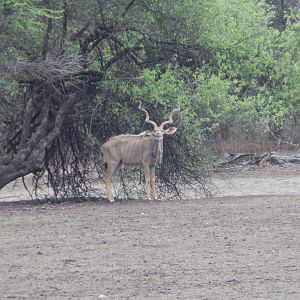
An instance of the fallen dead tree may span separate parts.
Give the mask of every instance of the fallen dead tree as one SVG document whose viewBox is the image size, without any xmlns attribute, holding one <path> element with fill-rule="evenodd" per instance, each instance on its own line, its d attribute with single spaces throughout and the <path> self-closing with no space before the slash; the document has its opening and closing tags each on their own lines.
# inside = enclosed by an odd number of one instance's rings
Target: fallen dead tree
<svg viewBox="0 0 300 300">
<path fill-rule="evenodd" d="M 286 155 L 282 155 L 271 152 L 269 153 L 258 154 L 256 153 L 235 153 L 227 154 L 224 161 L 221 163 L 221 167 L 239 166 L 244 167 L 250 166 L 251 167 L 265 167 L 268 165 L 273 165 L 296 164 L 300 164 L 300 154 Z"/>
</svg>

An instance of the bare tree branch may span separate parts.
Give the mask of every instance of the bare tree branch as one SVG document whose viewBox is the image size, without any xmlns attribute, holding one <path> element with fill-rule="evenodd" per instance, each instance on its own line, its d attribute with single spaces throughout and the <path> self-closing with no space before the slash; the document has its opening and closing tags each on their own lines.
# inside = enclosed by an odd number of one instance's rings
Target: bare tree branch
<svg viewBox="0 0 300 300">
<path fill-rule="evenodd" d="M 31 124 L 32 120 L 32 116 L 34 108 L 34 106 L 32 98 L 30 98 L 27 103 L 24 114 L 23 119 L 23 123 L 21 136 L 19 144 L 20 147 L 22 147 L 30 136 Z"/>
<path fill-rule="evenodd" d="M 12 64 L 0 64 L 0 71 L 9 75 L 14 79 L 21 83 L 32 83 L 45 82 L 49 83 L 61 81 L 68 79 L 77 74 L 81 69 L 82 59 L 79 55 L 71 59 L 64 56 L 60 56 L 56 58 L 47 58 L 46 60 L 31 62 L 19 62 Z"/>
<path fill-rule="evenodd" d="M 131 0 L 130 2 L 125 9 L 121 16 L 124 17 L 133 5 L 136 0 Z"/>
<path fill-rule="evenodd" d="M 41 53 L 42 55 L 42 59 L 45 60 L 47 56 L 49 46 L 49 42 L 50 36 L 52 29 L 53 25 L 52 18 L 46 18 L 48 19 L 47 24 L 47 26 L 44 37 L 43 42 Z M 50 9 L 50 5 L 49 0 L 44 0 L 45 3 L 48 9 Z"/>
</svg>

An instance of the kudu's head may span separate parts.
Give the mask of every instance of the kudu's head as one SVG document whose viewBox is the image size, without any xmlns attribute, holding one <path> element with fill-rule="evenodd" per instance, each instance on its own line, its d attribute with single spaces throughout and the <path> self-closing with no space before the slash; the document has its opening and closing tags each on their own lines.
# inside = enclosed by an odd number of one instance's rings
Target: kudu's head
<svg viewBox="0 0 300 300">
<path fill-rule="evenodd" d="M 180 111 L 180 107 L 175 109 L 170 113 L 169 118 L 168 120 L 163 122 L 162 122 L 159 127 L 154 121 L 150 120 L 149 115 L 149 114 L 146 110 L 141 107 L 141 103 L 140 102 L 139 109 L 146 113 L 145 114 L 146 116 L 145 123 L 151 124 L 153 127 L 153 131 L 146 131 L 144 134 L 145 138 L 151 138 L 151 136 L 154 140 L 154 152 L 157 158 L 157 162 L 160 163 L 162 162 L 163 146 L 163 135 L 166 134 L 171 135 L 175 133 L 177 129 L 176 127 L 168 127 L 170 128 L 166 129 L 163 128 L 167 125 L 172 125 L 173 123 L 173 116 L 176 112 Z"/>
</svg>

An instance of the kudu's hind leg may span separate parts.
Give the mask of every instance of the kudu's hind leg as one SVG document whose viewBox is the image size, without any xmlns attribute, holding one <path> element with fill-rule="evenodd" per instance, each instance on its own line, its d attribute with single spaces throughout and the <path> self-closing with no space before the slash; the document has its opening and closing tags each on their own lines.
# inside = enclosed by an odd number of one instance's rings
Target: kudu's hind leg
<svg viewBox="0 0 300 300">
<path fill-rule="evenodd" d="M 114 202 L 115 201 L 113 197 L 111 185 L 112 181 L 112 177 L 115 171 L 119 165 L 119 162 L 117 163 L 114 162 L 114 163 L 107 164 L 107 167 L 104 178 L 105 187 L 107 195 L 107 197 L 110 202 Z"/>
</svg>

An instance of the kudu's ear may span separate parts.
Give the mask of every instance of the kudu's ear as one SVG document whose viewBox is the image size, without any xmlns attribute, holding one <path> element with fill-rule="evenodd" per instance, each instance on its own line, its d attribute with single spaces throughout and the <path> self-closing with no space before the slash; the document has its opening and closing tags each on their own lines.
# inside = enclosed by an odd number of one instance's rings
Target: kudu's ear
<svg viewBox="0 0 300 300">
<path fill-rule="evenodd" d="M 164 134 L 172 135 L 173 134 L 177 131 L 177 128 L 175 127 L 171 127 L 169 128 L 165 130 L 164 129 Z"/>
</svg>

